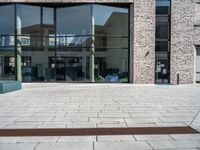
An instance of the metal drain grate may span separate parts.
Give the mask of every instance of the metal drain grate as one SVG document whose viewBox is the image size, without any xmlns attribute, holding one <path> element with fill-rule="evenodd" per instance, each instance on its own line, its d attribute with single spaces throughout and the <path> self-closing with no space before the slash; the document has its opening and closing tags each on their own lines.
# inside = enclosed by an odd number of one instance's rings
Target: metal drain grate
<svg viewBox="0 0 200 150">
<path fill-rule="evenodd" d="M 0 136 L 81 136 L 100 135 L 129 135 L 133 134 L 137 135 L 148 134 L 192 134 L 199 133 L 199 132 L 190 127 L 137 127 L 135 128 L 62 128 L 36 129 L 0 129 Z"/>
</svg>

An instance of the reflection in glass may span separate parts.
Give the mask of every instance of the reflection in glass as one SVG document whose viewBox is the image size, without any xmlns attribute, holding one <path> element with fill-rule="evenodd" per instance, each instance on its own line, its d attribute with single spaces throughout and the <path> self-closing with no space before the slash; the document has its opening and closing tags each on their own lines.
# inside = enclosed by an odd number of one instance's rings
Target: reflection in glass
<svg viewBox="0 0 200 150">
<path fill-rule="evenodd" d="M 159 39 L 169 39 L 169 23 L 168 16 L 157 16 L 156 19 L 156 38 Z"/>
<path fill-rule="evenodd" d="M 3 6 L 0 6 L 0 35 L 13 35 L 14 33 L 14 5 L 7 5 Z"/>
<path fill-rule="evenodd" d="M 6 54 L 2 55 L 0 50 L 0 80 L 15 80 L 15 60 L 14 53 L 11 53 L 7 52 Z"/>
<path fill-rule="evenodd" d="M 15 80 L 15 51 L 14 44 L 15 46 L 14 29 L 14 5 L 2 5 L 4 6 L 0 6 L 0 80 Z"/>
<path fill-rule="evenodd" d="M 163 51 L 167 52 L 168 50 L 168 45 L 169 45 L 168 41 L 156 41 L 156 51 Z"/>
<path fill-rule="evenodd" d="M 105 35 L 120 36 L 128 36 L 128 9 L 126 8 L 121 8 L 109 6 L 99 5 L 95 4 L 97 5 L 93 5 L 93 14 L 95 22 L 95 35 Z"/>
<path fill-rule="evenodd" d="M 170 12 L 170 0 L 156 0 L 156 14 L 169 14 Z"/>
<path fill-rule="evenodd" d="M 62 80 L 70 82 L 75 81 L 83 81 L 86 77 L 87 76 L 86 72 L 83 71 L 86 69 L 83 69 L 84 65 L 82 61 L 82 57 L 58 57 L 57 60 L 57 64 L 56 62 L 57 66 L 56 75 L 57 80 Z"/>
<path fill-rule="evenodd" d="M 21 30 L 21 34 L 38 35 L 40 35 L 40 25 L 41 21 L 40 17 L 41 11 L 39 10 L 41 10 L 39 6 L 34 6 L 18 4 L 17 7 L 17 18 L 18 30 Z"/>
<path fill-rule="evenodd" d="M 54 16 L 54 9 L 52 8 L 43 8 L 42 15 L 41 17 L 41 6 L 20 5 L 18 3 L 17 8 L 17 31 L 18 47 L 17 47 L 22 53 L 22 60 L 21 58 L 22 66 L 22 81 L 26 82 L 39 81 L 51 81 L 55 80 L 55 67 L 51 67 L 49 64 L 49 58 L 55 56 L 55 25 L 53 24 Z M 41 23 L 41 19 L 42 17 L 42 21 Z"/>
<path fill-rule="evenodd" d="M 128 59 L 127 55 L 128 53 L 128 49 L 124 49 L 123 51 L 120 49 L 107 49 L 107 52 L 105 53 L 96 53 L 95 56 L 95 78 L 96 82 L 128 82 Z"/>
<path fill-rule="evenodd" d="M 55 74 L 55 65 L 50 65 L 49 57 L 54 57 L 55 54 L 54 51 L 50 51 L 46 50 L 44 52 L 40 51 L 39 53 L 35 51 L 23 51 L 22 56 L 22 74 L 23 80 L 24 82 L 39 81 L 54 81 L 55 77 L 54 72 Z"/>
<path fill-rule="evenodd" d="M 54 23 L 54 9 L 52 8 L 43 7 L 43 18 L 42 16 L 43 21 L 42 19 L 43 24 L 53 25 Z"/>
<path fill-rule="evenodd" d="M 168 59 L 164 58 L 157 58 L 156 61 L 156 75 L 155 73 L 156 83 L 159 84 L 164 84 L 162 83 L 167 84 L 169 83 L 169 63 Z"/>
<path fill-rule="evenodd" d="M 128 47 L 128 41 L 127 39 L 129 38 L 125 37 L 117 37 L 101 36 L 95 36 L 95 51 L 98 51 L 99 48 L 105 48 L 120 49 L 127 49 Z"/>
<path fill-rule="evenodd" d="M 196 48 L 197 52 L 197 56 L 200 56 L 200 46 L 197 46 Z"/>
<path fill-rule="evenodd" d="M 89 49 L 91 46 L 91 36 L 76 36 L 72 35 L 68 36 L 63 36 L 61 35 L 57 37 L 57 47 L 58 49 L 56 50 L 63 51 L 89 51 Z"/>
<path fill-rule="evenodd" d="M 128 82 L 128 9 L 126 8 L 121 8 L 109 6 L 98 5 L 94 5 L 93 8 L 94 19 L 95 25 L 95 67 L 94 65 L 95 71 L 95 81 L 98 82 Z"/>
<path fill-rule="evenodd" d="M 22 73 L 22 79 L 24 82 L 41 81 L 52 81 L 56 80 L 63 81 L 78 81 L 93 82 L 95 78 L 95 82 L 128 82 L 128 25 L 129 21 L 128 14 L 128 8 L 109 6 L 97 4 L 88 4 L 72 6 L 56 7 L 22 4 L 16 4 L 16 15 L 14 18 L 14 5 L 8 5 L 0 6 L 0 74 L 1 78 L 6 76 L 9 77 L 9 75 L 14 77 L 15 63 L 14 59 L 15 54 L 15 50 L 17 51 L 16 60 L 18 67 L 16 76 L 21 78 L 20 73 Z M 17 41 L 15 41 L 15 29 L 14 25 L 16 25 L 16 37 Z"/>
<path fill-rule="evenodd" d="M 91 5 L 83 5 L 79 6 L 75 6 L 71 7 L 59 8 L 57 10 L 57 28 L 56 26 L 57 34 L 58 36 L 62 36 L 79 35 L 90 35 L 91 33 Z"/>
<path fill-rule="evenodd" d="M 6 48 L 10 47 L 14 47 L 15 41 L 15 40 L 14 36 L 7 35 L 3 35 L 1 36 L 0 34 L 0 50 L 1 48 L 5 48 L 8 47 Z"/>
</svg>

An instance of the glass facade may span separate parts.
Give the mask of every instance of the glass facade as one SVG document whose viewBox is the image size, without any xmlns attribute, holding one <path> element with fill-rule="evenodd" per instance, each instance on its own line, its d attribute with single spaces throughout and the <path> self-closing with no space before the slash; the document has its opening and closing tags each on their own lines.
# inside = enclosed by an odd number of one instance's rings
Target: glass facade
<svg viewBox="0 0 200 150">
<path fill-rule="evenodd" d="M 15 38 L 14 33 L 15 29 L 14 24 L 14 5 L 2 5 L 4 6 L 0 6 L 0 80 L 15 80 L 15 74 L 16 76 L 15 69 Z"/>
<path fill-rule="evenodd" d="M 94 12 L 93 12 L 95 28 L 95 51 L 96 49 L 95 58 L 95 80 L 97 81 L 101 80 L 112 81 L 118 80 L 122 82 L 128 82 L 128 56 L 127 58 L 128 50 L 128 10 L 124 8 L 118 8 L 110 6 L 108 6 L 94 5 Z M 105 13 L 100 13 L 103 12 Z"/>
<path fill-rule="evenodd" d="M 156 0 L 156 39 L 155 48 L 156 54 L 155 58 L 156 58 L 155 79 L 155 83 L 167 83 L 165 84 L 170 83 L 170 18 L 171 20 L 170 0 Z"/>
<path fill-rule="evenodd" d="M 196 82 L 199 83 L 200 83 L 200 46 L 196 46 Z"/>
<path fill-rule="evenodd" d="M 129 37 L 128 33 L 129 19 L 128 20 L 129 10 L 125 7 L 118 7 L 95 4 L 90 4 L 56 7 L 45 6 L 41 5 L 10 4 L 0 6 L 0 78 L 5 80 L 18 77 L 18 73 L 21 71 L 22 81 L 26 82 L 39 81 L 59 81 L 74 82 L 78 81 L 83 82 L 128 82 L 128 43 Z M 19 68 L 17 73 L 15 68 Z"/>
</svg>

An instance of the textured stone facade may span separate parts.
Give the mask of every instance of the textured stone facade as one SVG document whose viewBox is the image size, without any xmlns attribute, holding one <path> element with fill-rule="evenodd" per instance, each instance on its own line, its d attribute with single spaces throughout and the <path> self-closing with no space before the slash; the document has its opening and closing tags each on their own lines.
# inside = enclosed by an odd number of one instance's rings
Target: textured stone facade
<svg viewBox="0 0 200 150">
<path fill-rule="evenodd" d="M 177 74 L 181 75 L 180 76 L 180 83 L 185 84 L 194 83 L 195 81 L 195 49 L 194 45 L 199 43 L 200 41 L 199 34 L 200 36 L 200 28 L 196 26 L 194 26 L 200 24 L 200 4 L 196 3 L 198 0 L 195 1 L 191 0 L 172 0 L 172 5 L 171 26 L 171 82 L 172 84 L 176 84 L 177 80 Z"/>
<path fill-rule="evenodd" d="M 194 44 L 196 45 L 200 45 L 200 0 L 199 1 L 199 3 L 194 3 Z"/>
<path fill-rule="evenodd" d="M 134 83 L 144 83 L 153 84 L 154 82 L 155 76 L 154 78 L 155 72 L 155 0 L 135 0 L 134 6 L 134 61 L 133 59 L 134 65 Z"/>
</svg>

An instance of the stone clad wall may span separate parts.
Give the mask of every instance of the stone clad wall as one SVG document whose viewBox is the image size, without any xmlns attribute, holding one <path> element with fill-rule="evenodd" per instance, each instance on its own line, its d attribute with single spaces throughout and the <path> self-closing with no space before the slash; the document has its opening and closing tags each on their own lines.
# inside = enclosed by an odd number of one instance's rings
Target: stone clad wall
<svg viewBox="0 0 200 150">
<path fill-rule="evenodd" d="M 193 83 L 194 81 L 194 53 L 193 32 L 194 26 L 193 22 L 193 18 L 194 6 L 192 0 L 172 0 L 172 4 L 171 9 L 172 9 L 171 20 L 171 71 L 171 83 L 176 85 L 177 81 L 177 74 L 181 75 L 180 76 L 180 84 L 186 84 Z"/>
<path fill-rule="evenodd" d="M 194 29 L 194 44 L 196 45 L 200 45 L 200 4 L 200 0 L 196 0 L 196 2 L 194 4 L 194 26 L 195 24 Z M 198 1 L 199 3 L 197 3 Z"/>
<path fill-rule="evenodd" d="M 200 0 L 172 0 L 172 15 L 171 20 L 172 24 L 171 29 L 171 82 L 172 84 L 176 84 L 177 80 L 177 74 L 180 74 L 180 83 L 185 84 L 190 84 L 195 82 L 196 70 L 195 72 L 196 64 L 196 52 L 195 45 L 200 45 Z"/>
<path fill-rule="evenodd" d="M 136 83 L 153 84 L 155 79 L 155 28 L 155 0 L 135 0 L 134 15 L 134 66 L 134 83 Z"/>
</svg>

